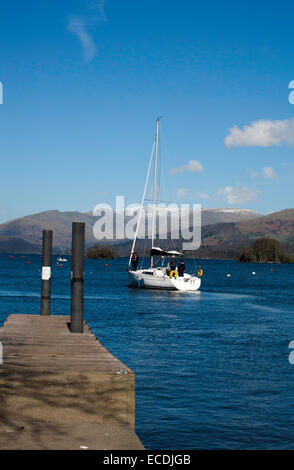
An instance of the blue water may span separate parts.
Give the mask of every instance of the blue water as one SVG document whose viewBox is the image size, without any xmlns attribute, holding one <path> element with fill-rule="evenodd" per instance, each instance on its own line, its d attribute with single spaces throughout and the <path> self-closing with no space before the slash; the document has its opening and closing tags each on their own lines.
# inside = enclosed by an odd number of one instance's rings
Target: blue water
<svg viewBox="0 0 294 470">
<path fill-rule="evenodd" d="M 136 430 L 146 449 L 292 449 L 294 445 L 294 366 L 289 363 L 289 342 L 294 339 L 294 265 L 277 265 L 239 264 L 232 261 L 200 261 L 204 271 L 201 291 L 194 293 L 161 292 L 126 288 L 126 259 L 111 261 L 93 260 L 85 260 L 85 319 L 103 344 L 136 373 Z M 39 313 L 41 260 L 39 256 L 16 256 L 0 255 L 0 323 L 11 313 Z M 52 314 L 70 314 L 70 258 L 63 268 L 53 266 L 52 291 Z M 194 271 L 194 261 L 186 261 L 186 267 Z"/>
</svg>

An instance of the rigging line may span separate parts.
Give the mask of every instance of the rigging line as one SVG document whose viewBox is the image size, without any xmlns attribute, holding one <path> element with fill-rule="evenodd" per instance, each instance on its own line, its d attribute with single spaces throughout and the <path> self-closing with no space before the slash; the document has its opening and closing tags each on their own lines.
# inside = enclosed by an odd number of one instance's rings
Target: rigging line
<svg viewBox="0 0 294 470">
<path fill-rule="evenodd" d="M 158 176 L 157 195 L 157 203 L 161 202 L 160 199 L 161 184 L 162 178 L 162 156 L 161 143 L 161 139 L 159 135 L 158 137 Z"/>
<path fill-rule="evenodd" d="M 146 178 L 145 183 L 142 199 L 137 225 L 135 234 L 132 246 L 132 248 L 129 260 L 129 267 L 130 267 L 132 255 L 133 255 L 137 236 L 143 209 L 146 192 L 149 178 L 150 171 L 153 159 L 154 150 L 155 146 L 155 139 L 154 141 L 150 159 Z"/>
<path fill-rule="evenodd" d="M 152 239 L 151 247 L 153 247 L 154 239 L 155 228 L 156 218 L 156 207 L 157 189 L 156 184 L 157 186 L 157 170 L 158 150 L 158 143 L 159 123 L 159 119 L 161 118 L 158 118 L 156 124 L 155 146 L 155 152 L 154 171 L 153 192 L 153 207 L 152 228 L 152 232 L 151 241 Z M 151 266 L 153 262 L 153 257 L 151 257 Z"/>
<path fill-rule="evenodd" d="M 169 164 L 169 152 L 166 139 L 164 125 L 163 123 L 161 126 L 161 131 L 160 135 L 161 139 L 160 146 L 161 144 L 161 168 L 163 179 L 165 198 L 166 199 L 174 199 L 174 198 L 171 193 L 171 189 L 173 185 L 167 175 L 170 173 L 166 166 Z M 174 204 L 174 200 L 172 201 L 163 201 L 161 202 L 166 202 L 170 204 Z"/>
<path fill-rule="evenodd" d="M 143 257 L 141 263 L 141 268 L 143 268 L 144 264 L 145 255 L 147 246 L 147 237 L 145 237 L 143 248 Z"/>
</svg>

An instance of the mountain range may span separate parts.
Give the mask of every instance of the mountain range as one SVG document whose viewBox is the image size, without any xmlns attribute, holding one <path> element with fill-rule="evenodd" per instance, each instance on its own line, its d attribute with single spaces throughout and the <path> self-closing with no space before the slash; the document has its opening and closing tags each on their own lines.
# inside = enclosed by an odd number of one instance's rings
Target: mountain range
<svg viewBox="0 0 294 470">
<path fill-rule="evenodd" d="M 69 252 L 71 249 L 71 238 L 72 222 L 77 221 L 85 223 L 85 242 L 87 247 L 98 242 L 93 234 L 93 227 L 99 216 L 93 216 L 91 212 L 85 212 L 71 211 L 63 212 L 56 210 L 50 210 L 19 218 L 0 224 L 0 252 L 23 253 L 40 253 L 42 241 L 42 229 L 53 229 L 53 247 L 55 252 Z M 226 223 L 252 219 L 260 215 L 252 211 L 240 209 L 225 209 L 203 209 L 201 212 L 201 222 L 203 226 L 222 222 Z M 125 220 L 125 224 L 132 218 L 126 214 Z M 118 243 L 118 240 L 107 240 L 107 243 Z M 114 218 L 114 230 L 115 228 L 115 216 Z"/>
<path fill-rule="evenodd" d="M 289 252 L 294 253 L 294 209 L 286 209 L 281 211 L 273 213 L 245 221 L 241 221 L 233 223 L 219 223 L 203 227 L 201 239 L 202 241 L 200 249 L 196 252 L 199 258 L 233 258 L 237 250 L 243 246 L 249 246 L 255 239 L 263 237 L 269 238 L 273 238 L 279 241 L 284 248 Z"/>
<path fill-rule="evenodd" d="M 287 209 L 266 215 L 262 215 L 249 210 L 224 208 L 225 209 L 202 209 L 201 214 L 201 246 L 195 255 L 199 258 L 232 258 L 241 246 L 248 245 L 255 239 L 261 237 L 272 237 L 278 240 L 291 251 L 294 252 L 294 209 Z M 61 212 L 57 210 L 50 210 L 16 219 L 0 224 L 0 253 L 41 253 L 42 229 L 53 229 L 53 245 L 55 253 L 66 253 L 71 251 L 71 226 L 73 221 L 85 222 L 86 232 L 86 247 L 98 242 L 93 235 L 93 224 L 100 218 L 88 212 L 84 213 L 76 211 L 68 212 Z M 112 243 L 119 255 L 126 256 L 130 253 L 131 240 L 107 240 L 99 243 Z M 146 244 L 144 240 L 138 240 L 137 252 L 141 252 Z"/>
</svg>

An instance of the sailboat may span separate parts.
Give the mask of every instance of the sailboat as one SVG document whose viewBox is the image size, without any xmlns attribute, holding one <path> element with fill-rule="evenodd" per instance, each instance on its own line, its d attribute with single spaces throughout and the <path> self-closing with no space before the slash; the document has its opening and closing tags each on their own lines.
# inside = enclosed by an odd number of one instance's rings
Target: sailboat
<svg viewBox="0 0 294 470">
<path fill-rule="evenodd" d="M 198 271 L 197 275 L 183 272 L 176 268 L 170 268 L 169 261 L 179 258 L 183 256 L 181 252 L 174 250 L 164 250 L 159 247 L 154 246 L 155 237 L 156 205 L 157 193 L 156 195 L 158 151 L 159 127 L 159 117 L 156 122 L 156 132 L 145 183 L 142 200 L 139 213 L 137 225 L 135 234 L 129 259 L 128 270 L 129 286 L 153 289 L 165 289 L 179 291 L 195 291 L 199 289 L 201 285 L 201 280 L 202 270 Z M 151 242 L 150 267 L 141 269 L 135 269 L 132 261 L 135 250 L 136 241 L 140 222 L 142 216 L 146 193 L 149 177 L 153 159 L 155 149 L 154 173 L 153 190 L 153 204 Z M 161 266 L 158 265 L 161 261 Z"/>
</svg>

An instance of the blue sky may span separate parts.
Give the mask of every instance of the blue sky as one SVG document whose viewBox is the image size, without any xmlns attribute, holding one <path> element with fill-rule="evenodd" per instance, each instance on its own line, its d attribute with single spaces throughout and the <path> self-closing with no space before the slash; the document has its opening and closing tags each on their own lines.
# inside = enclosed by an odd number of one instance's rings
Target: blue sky
<svg viewBox="0 0 294 470">
<path fill-rule="evenodd" d="M 3 85 L 3 102 L 0 106 L 0 133 L 1 177 L 0 221 L 49 209 L 91 211 L 97 203 L 105 202 L 114 205 L 116 195 L 124 195 L 127 204 L 140 201 L 157 118 L 161 115 L 165 149 L 164 166 L 170 199 L 177 203 L 191 202 L 200 203 L 205 207 L 242 207 L 265 213 L 293 207 L 294 165 L 294 106 L 289 103 L 289 82 L 294 79 L 293 15 L 294 5 L 289 1 L 210 2 L 163 0 L 84 0 L 58 1 L 28 1 L 2 2 L 0 22 L 0 80 Z"/>
</svg>

